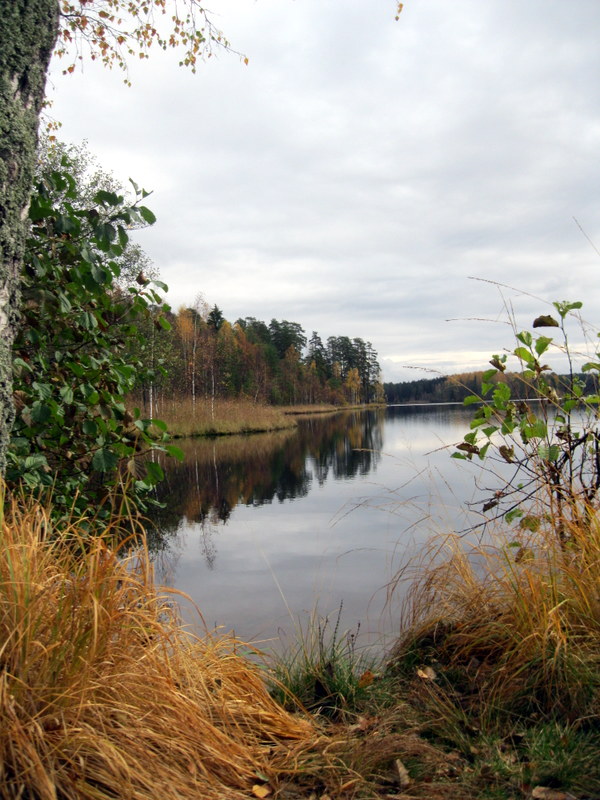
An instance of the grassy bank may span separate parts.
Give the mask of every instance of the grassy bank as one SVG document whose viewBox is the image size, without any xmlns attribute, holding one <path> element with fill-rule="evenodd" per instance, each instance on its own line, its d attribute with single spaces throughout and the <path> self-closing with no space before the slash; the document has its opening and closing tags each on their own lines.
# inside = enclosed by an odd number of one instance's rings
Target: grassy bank
<svg viewBox="0 0 600 800">
<path fill-rule="evenodd" d="M 412 586 L 402 622 L 403 633 L 391 653 L 377 664 L 356 649 L 356 642 L 326 620 L 310 627 L 295 651 L 277 665 L 277 674 L 301 699 L 303 706 L 360 732 L 355 738 L 355 755 L 373 738 L 394 757 L 387 769 L 370 773 L 371 788 L 382 796 L 442 798 L 567 800 L 600 797 L 600 524 L 594 517 L 586 527 L 570 525 L 566 544 L 556 537 L 553 524 L 532 534 L 517 548 L 510 546 L 515 534 L 507 530 L 489 545 L 469 547 L 455 536 L 436 541 L 420 563 L 399 577 Z M 276 693 L 286 708 L 293 709 L 293 699 Z M 386 794 L 392 785 L 396 794 Z"/>
<path fill-rule="evenodd" d="M 311 620 L 299 634 L 296 650 L 275 664 L 264 662 L 233 638 L 195 637 L 181 629 L 173 596 L 155 590 L 146 552 L 125 558 L 116 552 L 109 534 L 89 540 L 75 523 L 56 531 L 43 508 L 13 506 L 5 513 L 0 530 L 0 798 L 81 799 L 227 798 L 280 797 L 285 799 L 448 798 L 568 800 L 600 797 L 600 526 L 570 530 L 568 547 L 539 530 L 518 553 L 503 542 L 469 551 L 456 539 L 445 539 L 407 578 L 414 583 L 403 634 L 392 654 L 377 663 L 357 648 L 356 637 L 342 633 L 336 621 Z"/>
<path fill-rule="evenodd" d="M 348 405 L 338 406 L 330 404 L 301 405 L 287 406 L 281 408 L 285 414 L 297 416 L 320 414 L 335 413 L 343 411 L 358 410 L 363 410 L 381 408 L 385 408 L 385 404 L 374 404 L 352 405 Z"/>
<path fill-rule="evenodd" d="M 183 800 L 266 797 L 283 788 L 295 775 L 318 776 L 319 785 L 335 792 L 345 783 L 357 780 L 327 748 L 336 748 L 335 739 L 306 715 L 290 715 L 270 697 L 257 666 L 239 654 L 244 645 L 232 639 L 197 638 L 182 631 L 171 599 L 155 592 L 146 555 L 123 559 L 112 549 L 109 536 L 87 539 L 75 524 L 56 531 L 43 509 L 12 507 L 6 512 L 0 530 L 0 798 L 98 800 L 119 798 Z"/>
<path fill-rule="evenodd" d="M 170 433 L 174 437 L 225 435 L 244 433 L 266 432 L 295 427 L 294 420 L 284 414 L 282 409 L 278 407 L 263 405 L 241 400 L 215 400 L 214 404 L 205 400 L 197 401 L 194 405 L 189 399 L 166 402 L 159 407 L 155 415 L 167 423 Z"/>
<path fill-rule="evenodd" d="M 167 423 L 171 435 L 175 438 L 191 436 L 207 436 L 265 432 L 288 429 L 295 427 L 294 417 L 315 414 L 324 414 L 357 409 L 373 408 L 378 406 L 347 406 L 319 405 L 277 406 L 258 404 L 242 400 L 216 400 L 212 403 L 204 399 L 197 401 L 194 405 L 190 399 L 183 400 L 167 400 L 156 408 L 155 416 Z M 132 401 L 131 405 L 142 405 L 137 401 Z M 144 413 L 150 413 L 145 408 Z"/>
</svg>

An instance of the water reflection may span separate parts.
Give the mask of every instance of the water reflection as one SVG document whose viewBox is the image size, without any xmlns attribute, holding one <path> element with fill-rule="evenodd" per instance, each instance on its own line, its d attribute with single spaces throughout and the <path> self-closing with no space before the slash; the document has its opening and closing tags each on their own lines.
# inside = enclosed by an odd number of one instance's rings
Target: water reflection
<svg viewBox="0 0 600 800">
<path fill-rule="evenodd" d="M 348 412 L 302 419 L 297 430 L 255 435 L 186 440 L 179 445 L 185 454 L 185 462 L 163 461 L 166 478 L 158 487 L 158 498 L 166 507 L 154 514 L 153 521 L 162 537 L 175 533 L 183 520 L 200 525 L 207 532 L 228 521 L 235 507 L 240 504 L 257 507 L 277 501 L 281 503 L 306 497 L 314 481 L 322 487 L 330 476 L 337 480 L 345 480 L 368 474 L 375 468 L 381 457 L 385 411 L 380 410 L 371 412 Z M 208 542 L 206 557 L 210 567 L 216 557 L 214 542 Z M 160 543 L 154 535 L 155 547 Z"/>
<path fill-rule="evenodd" d="M 336 614 L 343 600 L 342 631 L 357 627 L 376 639 L 397 629 L 396 606 L 388 605 L 386 587 L 406 561 L 419 554 L 432 530 L 464 529 L 464 501 L 476 491 L 472 464 L 451 459 L 445 445 L 460 441 L 469 423 L 463 407 L 421 407 L 372 412 L 349 412 L 303 419 L 296 431 L 183 442 L 187 458 L 181 465 L 169 460 L 160 496 L 167 506 L 155 517 L 159 532 L 154 534 L 158 580 L 188 594 L 199 607 L 208 626 L 232 630 L 248 641 L 269 642 L 266 647 L 277 647 L 283 631 L 289 631 L 305 613 Z"/>
</svg>

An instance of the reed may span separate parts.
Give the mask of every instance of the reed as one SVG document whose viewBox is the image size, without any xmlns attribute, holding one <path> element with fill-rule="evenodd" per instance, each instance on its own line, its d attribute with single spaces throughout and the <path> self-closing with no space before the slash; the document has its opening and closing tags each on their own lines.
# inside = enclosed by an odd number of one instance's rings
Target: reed
<svg viewBox="0 0 600 800">
<path fill-rule="evenodd" d="M 190 398 L 182 399 L 164 400 L 153 413 L 167 424 L 170 434 L 175 437 L 223 435 L 240 433 L 265 432 L 295 427 L 295 421 L 290 417 L 285 415 L 282 409 L 278 407 L 257 404 L 250 401 L 214 399 L 214 403 L 209 399 L 198 400 L 193 404 Z"/>
<path fill-rule="evenodd" d="M 308 717 L 288 715 L 269 695 L 257 666 L 240 655 L 241 643 L 231 638 L 197 637 L 182 630 L 172 599 L 155 591 L 146 553 L 124 556 L 115 551 L 110 534 L 86 538 L 76 520 L 57 531 L 44 508 L 11 503 L 0 524 L 0 799 L 29 798 L 44 800 L 100 800 L 114 798 L 182 800 L 266 796 L 295 775 L 319 772 L 321 783 L 328 775 L 333 785 L 344 784 L 343 770 L 325 753 L 328 740 Z"/>
</svg>

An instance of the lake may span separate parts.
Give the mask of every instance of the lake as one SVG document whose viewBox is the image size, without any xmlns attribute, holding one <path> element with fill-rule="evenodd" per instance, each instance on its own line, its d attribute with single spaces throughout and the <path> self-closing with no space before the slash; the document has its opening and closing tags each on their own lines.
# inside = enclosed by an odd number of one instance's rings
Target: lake
<svg viewBox="0 0 600 800">
<path fill-rule="evenodd" d="M 396 406 L 370 411 L 348 411 L 302 418 L 296 430 L 275 433 L 179 441 L 187 457 L 183 463 L 168 463 L 160 497 L 167 505 L 157 516 L 158 533 L 151 536 L 158 581 L 189 595 L 202 613 L 207 627 L 234 631 L 242 639 L 278 649 L 293 639 L 294 626 L 314 612 L 335 620 L 341 608 L 340 630 L 360 630 L 364 640 L 382 645 L 398 631 L 402 588 L 396 591 L 389 602 L 387 587 L 399 569 L 420 553 L 432 533 L 466 529 L 482 519 L 464 505 L 480 495 L 475 484 L 478 472 L 472 464 L 450 458 L 451 445 L 459 442 L 468 428 L 470 413 L 459 404 L 427 406 Z M 192 618 L 184 603 L 184 617 Z"/>
</svg>

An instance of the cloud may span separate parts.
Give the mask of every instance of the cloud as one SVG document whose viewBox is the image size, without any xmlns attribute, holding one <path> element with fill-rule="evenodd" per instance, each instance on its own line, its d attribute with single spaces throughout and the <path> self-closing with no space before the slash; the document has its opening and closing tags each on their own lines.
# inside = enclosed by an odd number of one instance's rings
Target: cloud
<svg viewBox="0 0 600 800">
<path fill-rule="evenodd" d="M 55 110 L 67 139 L 87 139 L 106 167 L 155 190 L 150 202 L 160 222 L 139 238 L 171 287 L 173 306 L 191 301 L 200 290 L 232 320 L 240 316 L 289 318 L 324 336 L 345 334 L 370 340 L 384 363 L 387 380 L 399 376 L 401 359 L 442 369 L 472 368 L 480 355 L 510 345 L 508 329 L 483 323 L 446 323 L 446 318 L 506 318 L 502 297 L 496 288 L 467 280 L 472 275 L 508 284 L 541 299 L 506 290 L 505 300 L 527 324 L 545 300 L 585 299 L 585 313 L 598 318 L 598 257 L 571 218 L 576 216 L 590 238 L 600 244 L 599 164 L 600 126 L 600 55 L 596 40 L 600 11 L 596 0 L 574 0 L 567 5 L 505 0 L 407 3 L 399 23 L 393 21 L 393 1 L 366 6 L 357 0 L 244 2 L 221 0 L 218 21 L 236 47 L 251 56 L 246 68 L 232 54 L 209 60 L 194 77 L 179 69 L 170 53 L 133 67 L 134 89 L 119 86 L 119 78 L 88 64 L 83 74 L 56 79 Z"/>
</svg>

